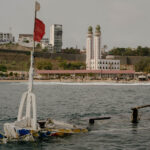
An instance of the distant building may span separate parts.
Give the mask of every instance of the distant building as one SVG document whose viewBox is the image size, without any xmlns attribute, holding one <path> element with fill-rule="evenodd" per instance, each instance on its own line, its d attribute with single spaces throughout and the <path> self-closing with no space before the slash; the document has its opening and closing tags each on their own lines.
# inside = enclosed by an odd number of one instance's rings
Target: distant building
<svg viewBox="0 0 150 150">
<path fill-rule="evenodd" d="M 33 34 L 19 34 L 18 43 L 20 45 L 26 47 L 31 47 L 29 48 L 33 47 Z M 35 40 L 35 46 L 40 42 L 36 42 Z M 43 42 L 46 43 L 44 42 L 45 40 L 44 38 Z M 41 42 L 40 44 L 42 45 Z"/>
<path fill-rule="evenodd" d="M 48 48 L 49 44 L 49 39 L 47 38 L 43 38 L 41 41 L 41 45 L 42 49 L 47 48 Z"/>
<path fill-rule="evenodd" d="M 19 34 L 18 43 L 19 45 L 27 47 L 33 47 L 33 34 Z"/>
<path fill-rule="evenodd" d="M 50 27 L 50 44 L 52 45 L 54 53 L 55 52 L 61 52 L 62 46 L 62 36 L 63 32 L 62 29 L 62 25 L 56 24 L 52 25 Z"/>
<path fill-rule="evenodd" d="M 104 59 L 102 59 L 101 42 L 101 32 L 99 24 L 96 28 L 95 34 L 93 39 L 93 28 L 90 26 L 88 30 L 87 42 L 86 55 L 86 69 L 89 70 L 120 70 L 120 60 L 114 60 L 108 59 L 110 60 Z"/>
<path fill-rule="evenodd" d="M 15 37 L 12 37 L 14 36 L 10 33 L 4 33 L 0 32 L 0 44 L 4 44 L 12 42 L 12 43 L 15 42 Z"/>
<path fill-rule="evenodd" d="M 47 38 L 43 38 L 40 43 L 41 45 L 42 50 L 43 49 L 47 49 L 47 52 L 52 53 L 53 53 L 53 47 L 50 43 L 49 45 L 49 39 Z"/>
</svg>

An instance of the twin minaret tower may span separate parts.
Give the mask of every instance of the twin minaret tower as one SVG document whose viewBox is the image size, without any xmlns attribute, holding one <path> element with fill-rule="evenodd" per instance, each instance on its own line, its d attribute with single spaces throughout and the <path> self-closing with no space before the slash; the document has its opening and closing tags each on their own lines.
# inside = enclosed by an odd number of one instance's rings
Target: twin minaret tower
<svg viewBox="0 0 150 150">
<path fill-rule="evenodd" d="M 100 25 L 97 25 L 96 28 L 94 36 L 94 40 L 93 37 L 93 28 L 90 26 L 89 25 L 87 39 L 86 56 L 86 69 L 88 70 L 95 69 L 93 70 L 98 70 L 98 62 L 100 58 L 101 60 L 101 34 Z"/>
</svg>

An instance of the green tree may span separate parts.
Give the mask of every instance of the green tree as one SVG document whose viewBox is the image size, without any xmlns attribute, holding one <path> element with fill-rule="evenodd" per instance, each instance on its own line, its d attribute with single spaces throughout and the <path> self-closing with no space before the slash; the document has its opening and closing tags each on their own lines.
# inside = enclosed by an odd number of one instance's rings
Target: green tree
<svg viewBox="0 0 150 150">
<path fill-rule="evenodd" d="M 64 59 L 60 56 L 56 57 L 56 60 L 60 62 L 64 61 L 62 60 Z"/>
<path fill-rule="evenodd" d="M 69 62 L 67 64 L 67 61 L 63 61 L 59 63 L 59 67 L 65 70 L 74 70 L 85 69 L 85 64 L 81 62 L 71 62 L 73 63 Z"/>
<path fill-rule="evenodd" d="M 134 49 L 128 48 L 114 48 L 108 53 L 111 55 L 127 56 L 150 56 L 150 48 L 146 47 L 143 47 L 139 46 L 137 48 L 133 50 Z"/>
<path fill-rule="evenodd" d="M 41 49 L 41 44 L 39 42 L 36 46 L 37 49 Z"/>
<path fill-rule="evenodd" d="M 14 73 L 15 77 L 18 77 L 18 73 Z"/>
<path fill-rule="evenodd" d="M 59 63 L 59 67 L 65 70 L 69 67 L 66 65 L 68 65 L 66 60 L 63 61 Z"/>
<path fill-rule="evenodd" d="M 62 50 L 63 53 L 72 54 L 79 54 L 80 53 L 80 49 L 75 48 L 71 47 L 70 48 L 66 47 L 68 48 Z"/>
<path fill-rule="evenodd" d="M 7 67 L 4 65 L 0 65 L 0 71 L 5 72 L 7 72 Z"/>
<path fill-rule="evenodd" d="M 10 71 L 9 76 L 13 76 L 13 72 L 11 72 Z"/>
<path fill-rule="evenodd" d="M 150 58 L 146 58 L 146 59 L 143 58 L 142 60 L 135 65 L 135 70 L 139 72 L 139 71 L 146 72 L 150 73 Z"/>
<path fill-rule="evenodd" d="M 36 68 L 40 70 L 51 70 L 52 69 L 52 65 L 50 61 L 51 60 L 46 60 L 42 59 L 44 60 L 38 60 L 40 61 L 36 62 Z"/>
</svg>

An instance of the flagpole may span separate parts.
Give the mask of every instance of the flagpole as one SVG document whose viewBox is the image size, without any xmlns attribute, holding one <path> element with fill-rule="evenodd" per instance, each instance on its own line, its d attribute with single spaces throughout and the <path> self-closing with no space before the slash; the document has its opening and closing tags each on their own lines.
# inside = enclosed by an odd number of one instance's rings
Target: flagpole
<svg viewBox="0 0 150 150">
<path fill-rule="evenodd" d="M 34 21 L 33 35 L 33 50 L 31 50 L 31 60 L 30 64 L 31 62 L 30 66 L 29 77 L 29 83 L 28 92 L 32 92 L 33 88 L 33 84 L 34 70 L 34 66 L 33 68 L 34 64 L 34 58 L 35 46 L 34 33 L 35 25 L 35 21 L 37 14 L 36 8 L 35 7 Z"/>
<path fill-rule="evenodd" d="M 36 44 L 35 41 L 41 42 L 40 41 L 43 36 L 44 36 L 45 32 L 45 23 L 44 25 L 42 21 L 41 23 L 41 21 L 37 19 L 37 11 L 41 10 L 40 9 L 40 5 L 36 0 L 35 5 L 35 10 L 34 23 L 33 38 L 33 50 L 31 50 L 31 61 L 29 75 L 29 81 L 28 92 L 32 92 L 33 86 L 34 69 L 34 60 L 35 44 Z M 40 23 L 40 27 L 37 28 L 42 28 L 42 32 L 39 32 L 38 30 L 38 36 L 39 36 L 37 40 L 37 37 L 36 32 L 37 32 L 35 28 L 36 28 L 37 24 L 38 26 Z M 39 21 L 37 22 L 36 22 L 37 20 Z"/>
<path fill-rule="evenodd" d="M 37 15 L 36 7 L 35 9 L 34 22 L 33 37 L 33 54 L 35 50 L 35 46 L 34 35 L 35 24 L 35 20 Z"/>
</svg>

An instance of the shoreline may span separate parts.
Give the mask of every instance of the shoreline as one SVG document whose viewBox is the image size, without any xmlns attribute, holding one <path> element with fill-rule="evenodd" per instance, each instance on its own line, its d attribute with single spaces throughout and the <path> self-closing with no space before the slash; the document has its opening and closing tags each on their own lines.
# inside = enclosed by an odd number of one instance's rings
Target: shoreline
<svg viewBox="0 0 150 150">
<path fill-rule="evenodd" d="M 117 83 L 115 84 L 120 83 L 128 84 L 141 83 L 150 83 L 150 81 L 140 81 L 136 80 L 126 81 L 122 80 L 118 81 L 110 80 L 83 80 L 85 81 L 79 80 L 61 80 L 57 79 L 59 80 L 34 80 L 34 82 L 50 82 L 51 84 L 51 82 L 66 83 Z M 10 82 L 20 82 L 18 83 L 24 82 L 28 82 L 28 80 L 0 80 L 0 83 L 8 82 L 12 83 Z"/>
</svg>

